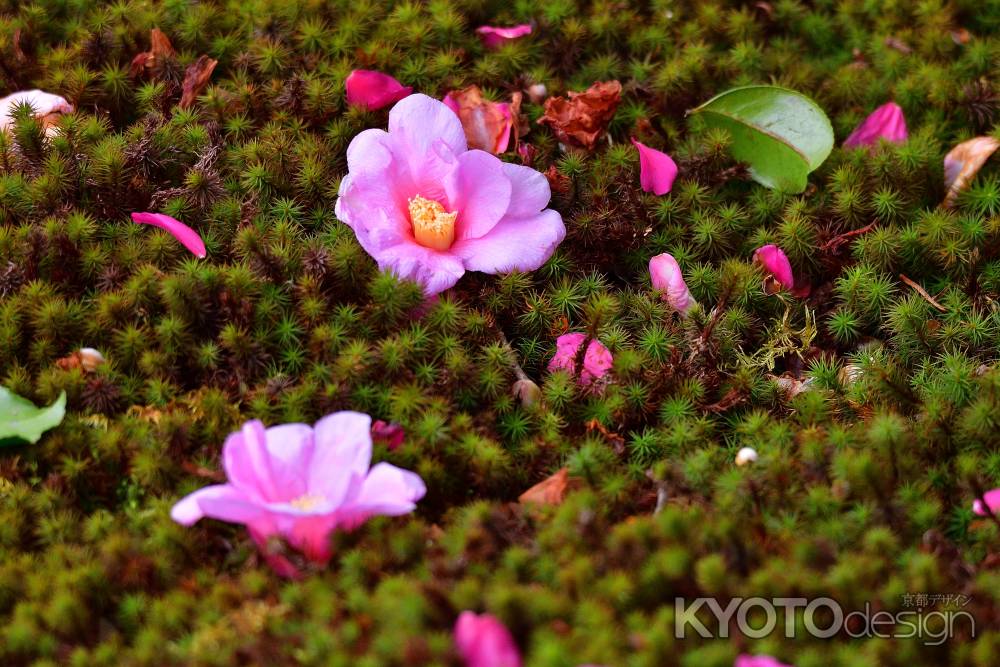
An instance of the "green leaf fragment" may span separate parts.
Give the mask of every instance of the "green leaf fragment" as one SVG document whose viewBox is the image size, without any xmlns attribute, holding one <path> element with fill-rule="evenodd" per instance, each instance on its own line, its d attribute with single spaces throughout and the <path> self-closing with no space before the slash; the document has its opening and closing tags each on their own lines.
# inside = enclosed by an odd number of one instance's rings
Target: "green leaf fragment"
<svg viewBox="0 0 1000 667">
<path fill-rule="evenodd" d="M 65 415 L 66 393 L 62 392 L 57 400 L 51 405 L 45 408 L 38 408 L 32 402 L 15 394 L 4 387 L 0 387 L 0 444 L 7 445 L 23 440 L 33 444 L 39 440 L 44 432 L 60 424 Z"/>
</svg>

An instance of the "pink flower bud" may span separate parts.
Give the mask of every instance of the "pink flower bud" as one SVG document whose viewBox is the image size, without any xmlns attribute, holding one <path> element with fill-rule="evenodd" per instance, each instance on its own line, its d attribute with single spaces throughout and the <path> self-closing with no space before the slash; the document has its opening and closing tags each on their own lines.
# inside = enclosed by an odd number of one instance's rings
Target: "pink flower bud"
<svg viewBox="0 0 1000 667">
<path fill-rule="evenodd" d="M 670 156 L 660 151 L 648 147 L 632 138 L 633 144 L 639 152 L 640 162 L 640 184 L 643 191 L 653 193 L 657 195 L 662 195 L 670 192 L 675 179 L 678 173 L 678 167 Z"/>
<path fill-rule="evenodd" d="M 663 297 L 672 307 L 683 315 L 693 306 L 695 302 L 684 280 L 683 275 L 677 262 L 670 254 L 664 253 L 651 258 L 649 265 L 649 269 L 653 288 L 663 293 Z"/>
<path fill-rule="evenodd" d="M 466 667 L 522 667 L 522 662 L 517 646 L 507 628 L 495 617 L 489 614 L 478 615 L 471 611 L 465 611 L 460 614 L 454 629 L 454 640 L 457 651 L 465 663 Z"/>
<path fill-rule="evenodd" d="M 769 244 L 759 248 L 755 251 L 754 258 L 778 285 L 790 291 L 794 288 L 794 277 L 790 263 L 784 252 L 775 245 Z"/>
<path fill-rule="evenodd" d="M 893 143 L 901 143 L 907 140 L 908 134 L 903 110 L 892 101 L 881 106 L 868 116 L 852 133 L 843 144 L 844 148 L 854 148 L 864 146 L 875 146 L 881 138 Z"/>
</svg>

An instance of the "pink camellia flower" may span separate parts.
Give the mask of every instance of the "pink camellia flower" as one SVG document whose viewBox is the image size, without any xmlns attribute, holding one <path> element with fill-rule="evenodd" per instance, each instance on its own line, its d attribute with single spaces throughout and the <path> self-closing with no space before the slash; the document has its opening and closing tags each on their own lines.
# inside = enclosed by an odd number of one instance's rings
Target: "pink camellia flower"
<svg viewBox="0 0 1000 667">
<path fill-rule="evenodd" d="M 643 191 L 653 193 L 657 195 L 662 195 L 670 192 L 675 179 L 678 173 L 678 167 L 672 158 L 665 153 L 648 147 L 633 138 L 631 141 L 638 151 L 640 160 L 640 184 Z"/>
<path fill-rule="evenodd" d="M 475 32 L 479 35 L 484 45 L 490 49 L 494 49 L 511 40 L 530 34 L 533 27 L 529 24 L 521 24 L 513 27 L 505 27 L 483 26 L 477 28 Z"/>
<path fill-rule="evenodd" d="M 985 492 L 984 497 L 986 504 L 985 508 L 980 499 L 976 499 L 973 504 L 973 509 L 974 513 L 980 516 L 987 516 L 991 513 L 995 515 L 1000 514 L 1000 488 Z"/>
<path fill-rule="evenodd" d="M 347 100 L 349 105 L 365 107 L 370 110 L 376 110 L 399 101 L 412 93 L 412 87 L 403 85 L 391 76 L 380 72 L 367 70 L 353 70 L 345 81 Z"/>
<path fill-rule="evenodd" d="M 545 207 L 550 199 L 550 186 L 544 175 L 528 167 L 506 163 L 482 150 L 467 150 L 466 136 L 459 118 L 443 103 L 421 94 L 414 94 L 397 103 L 389 113 L 389 130 L 367 129 L 353 139 L 347 151 L 348 173 L 342 180 L 335 211 L 338 218 L 353 229 L 360 244 L 377 262 L 381 270 L 390 270 L 399 277 L 420 283 L 429 297 L 453 286 L 467 270 L 489 273 L 536 270 L 549 258 L 566 234 L 560 213 Z"/>
<path fill-rule="evenodd" d="M 652 285 L 654 289 L 663 293 L 663 298 L 675 309 L 683 315 L 696 303 L 691 294 L 685 282 L 679 265 L 673 256 L 667 253 L 663 253 L 650 259 L 649 268 Z"/>
<path fill-rule="evenodd" d="M 591 339 L 584 355 L 583 365 L 579 377 L 580 384 L 586 386 L 604 377 L 613 364 L 613 357 L 609 350 L 597 339 Z M 577 367 L 577 358 L 580 347 L 587 338 L 586 334 L 580 333 L 568 333 L 560 336 L 556 341 L 557 351 L 547 366 L 550 372 L 561 370 L 568 372 L 572 375 L 576 373 Z"/>
<path fill-rule="evenodd" d="M 895 143 L 901 143 L 907 140 L 908 134 L 903 111 L 895 102 L 889 102 L 878 108 L 865 119 L 852 133 L 845 141 L 843 145 L 846 148 L 877 145 L 880 139 Z"/>
<path fill-rule="evenodd" d="M 203 259 L 207 254 L 206 248 L 200 236 L 193 229 L 181 222 L 165 214 L 144 212 L 133 212 L 130 217 L 135 223 L 152 225 L 166 231 L 173 236 L 190 251 L 198 257 Z"/>
<path fill-rule="evenodd" d="M 346 411 L 331 414 L 318 421 L 314 427 L 295 423 L 267 428 L 258 420 L 246 422 L 240 431 L 229 435 L 223 447 L 223 461 L 228 483 L 204 487 L 181 500 L 171 510 L 173 520 L 188 527 L 204 517 L 246 525 L 252 538 L 263 550 L 272 536 L 280 536 L 314 562 L 325 563 L 331 556 L 330 534 L 336 529 L 351 530 L 373 515 L 397 516 L 411 512 L 427 490 L 419 476 L 386 463 L 380 463 L 370 468 L 372 451 L 371 420 L 368 415 Z"/>
<path fill-rule="evenodd" d="M 753 656 L 746 654 L 741 654 L 736 659 L 734 663 L 734 667 L 793 667 L 781 662 L 771 656 L 761 655 Z"/>
<path fill-rule="evenodd" d="M 0 131 L 3 131 L 14 124 L 13 114 L 17 107 L 25 103 L 30 104 L 36 117 L 41 119 L 48 136 L 56 131 L 54 125 L 60 115 L 74 112 L 74 107 L 63 97 L 35 89 L 17 92 L 0 99 Z"/>
<path fill-rule="evenodd" d="M 754 260 L 760 264 L 769 275 L 774 284 L 766 284 L 764 289 L 776 291 L 782 287 L 790 291 L 794 289 L 794 277 L 790 263 L 784 252 L 777 245 L 769 244 L 757 249 L 754 254 Z"/>
<path fill-rule="evenodd" d="M 463 611 L 459 616 L 454 629 L 454 640 L 457 651 L 468 667 L 522 667 L 522 662 L 520 654 L 511 634 L 498 618 L 489 614 L 477 614 L 471 611 Z"/>
</svg>

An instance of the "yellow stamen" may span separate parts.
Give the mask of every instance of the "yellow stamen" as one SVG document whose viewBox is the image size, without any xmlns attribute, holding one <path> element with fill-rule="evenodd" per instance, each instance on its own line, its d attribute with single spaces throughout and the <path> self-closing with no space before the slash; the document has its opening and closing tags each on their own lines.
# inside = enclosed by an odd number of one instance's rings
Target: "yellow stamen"
<svg viewBox="0 0 1000 667">
<path fill-rule="evenodd" d="M 438 250 L 448 250 L 454 241 L 457 212 L 448 213 L 440 203 L 426 199 L 419 195 L 409 200 L 409 213 L 415 240 L 422 246 Z"/>
<path fill-rule="evenodd" d="M 294 507 L 301 510 L 310 510 L 325 502 L 327 500 L 321 495 L 309 494 L 305 494 L 291 501 L 290 504 Z"/>
</svg>

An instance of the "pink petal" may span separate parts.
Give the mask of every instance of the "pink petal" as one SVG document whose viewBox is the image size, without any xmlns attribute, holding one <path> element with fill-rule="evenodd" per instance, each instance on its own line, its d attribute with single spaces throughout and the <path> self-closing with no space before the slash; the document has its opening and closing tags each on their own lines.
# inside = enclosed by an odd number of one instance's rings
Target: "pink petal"
<svg viewBox="0 0 1000 667">
<path fill-rule="evenodd" d="M 229 484 L 207 486 L 190 494 L 176 503 L 171 510 L 171 518 L 181 525 L 190 526 L 205 516 L 227 522 L 244 524 L 255 519 L 263 512 L 262 508 L 238 489 Z"/>
<path fill-rule="evenodd" d="M 753 656 L 746 654 L 739 655 L 734 663 L 734 667 L 793 667 L 781 662 L 770 656 L 763 655 Z"/>
<path fill-rule="evenodd" d="M 575 358 L 580 346 L 586 338 L 585 334 L 577 332 L 560 335 L 557 339 L 556 344 L 557 351 L 549 363 L 548 368 L 550 372 L 561 370 L 573 373 L 575 372 Z"/>
<path fill-rule="evenodd" d="M 289 500 L 295 497 L 282 495 L 272 476 L 271 463 L 267 443 L 267 433 L 262 423 L 258 419 L 245 422 L 240 431 L 229 434 L 223 446 L 223 465 L 230 483 L 254 501 L 262 503 Z"/>
<path fill-rule="evenodd" d="M 449 251 L 461 259 L 466 269 L 492 274 L 506 273 L 515 270 L 524 272 L 536 270 L 548 260 L 565 237 L 566 231 L 560 214 L 554 210 L 546 209 L 532 218 L 504 218 L 481 238 L 456 241 Z"/>
<path fill-rule="evenodd" d="M 352 488 L 361 485 L 370 466 L 372 449 L 371 430 L 371 418 L 363 413 L 344 411 L 326 416 L 316 423 L 314 429 L 315 448 L 307 469 L 302 472 L 308 480 L 308 492 L 319 494 L 335 505 L 342 503 Z"/>
<path fill-rule="evenodd" d="M 458 165 L 445 182 L 451 210 L 459 212 L 456 222 L 456 241 L 481 238 L 491 231 L 506 213 L 512 197 L 512 185 L 505 172 L 502 161 L 493 155 L 479 150 L 471 150 L 457 156 Z"/>
<path fill-rule="evenodd" d="M 875 146 L 881 138 L 893 143 L 901 143 L 907 140 L 908 134 L 903 110 L 892 101 L 881 106 L 868 116 L 852 133 L 845 141 L 843 145 L 846 148 L 853 148 L 863 146 Z"/>
<path fill-rule="evenodd" d="M 404 98 L 412 93 L 412 87 L 403 85 L 391 76 L 380 72 L 367 70 L 353 70 L 345 82 L 348 105 L 365 107 L 370 110 L 377 110 Z"/>
<path fill-rule="evenodd" d="M 531 33 L 533 27 L 529 24 L 520 24 L 520 25 L 509 27 L 504 27 L 484 26 L 477 28 L 475 32 L 479 35 L 484 45 L 488 48 L 493 49 L 497 48 L 506 42 Z"/>
<path fill-rule="evenodd" d="M 613 364 L 613 358 L 609 350 L 601 343 L 594 338 L 589 345 L 585 354 L 581 379 L 584 380 L 588 375 L 593 379 L 598 379 L 602 377 L 609 371 Z M 589 383 L 589 379 L 583 383 L 585 384 Z"/>
<path fill-rule="evenodd" d="M 662 152 L 648 147 L 632 138 L 632 143 L 638 149 L 640 160 L 640 183 L 643 190 L 658 195 L 662 195 L 670 192 L 675 179 L 678 173 L 678 167 L 670 156 Z"/>
<path fill-rule="evenodd" d="M 650 259 L 649 268 L 652 285 L 655 290 L 663 293 L 663 297 L 675 310 L 685 315 L 695 302 L 684 280 L 682 272 L 676 260 L 669 253 L 663 253 Z"/>
<path fill-rule="evenodd" d="M 604 377 L 613 365 L 613 357 L 610 352 L 600 341 L 593 339 L 589 344 L 585 353 L 583 367 L 578 379 L 581 385 L 586 386 Z M 550 372 L 561 370 L 575 375 L 576 369 L 576 359 L 580 346 L 586 338 L 585 334 L 576 332 L 562 335 L 556 341 L 557 350 L 548 366 Z"/>
<path fill-rule="evenodd" d="M 551 198 L 551 194 L 549 182 L 545 175 L 534 169 L 526 166 L 507 163 L 502 163 L 505 174 L 511 183 L 512 189 L 510 204 L 507 209 L 505 217 L 512 218 L 531 218 L 537 216 L 548 204 Z"/>
<path fill-rule="evenodd" d="M 417 503 L 426 493 L 426 488 L 421 478 L 413 472 L 401 469 L 388 463 L 382 462 L 373 467 L 361 485 L 357 495 L 346 504 L 342 511 L 354 520 L 362 520 L 373 515 L 395 516 L 411 512 Z"/>
<path fill-rule="evenodd" d="M 413 94 L 398 102 L 390 111 L 388 128 L 399 157 L 412 155 L 421 157 L 432 152 L 434 143 L 442 142 L 455 156 L 467 151 L 467 142 L 461 122 L 454 112 L 441 102 L 422 94 Z"/>
<path fill-rule="evenodd" d="M 163 229 L 173 236 L 190 251 L 199 258 L 204 258 L 207 254 L 205 246 L 200 236 L 194 230 L 183 223 L 169 216 L 160 213 L 138 212 L 132 212 L 131 217 L 134 222 L 141 224 L 148 224 Z"/>
<path fill-rule="evenodd" d="M 987 507 L 993 515 L 1000 514 L 1000 487 L 987 492 L 983 495 L 986 501 L 986 507 L 984 507 L 980 499 L 975 499 L 973 506 L 974 513 L 981 516 L 987 516 Z"/>
<path fill-rule="evenodd" d="M 790 263 L 784 252 L 779 248 L 771 243 L 756 250 L 754 256 L 755 261 L 759 262 L 767 272 L 785 288 L 791 291 L 794 287 L 794 277 Z"/>
<path fill-rule="evenodd" d="M 389 451 L 393 451 L 402 445 L 405 439 L 405 431 L 402 425 L 394 422 L 386 422 L 382 420 L 377 420 L 372 424 L 371 433 L 373 441 L 384 443 Z"/>
<path fill-rule="evenodd" d="M 454 640 L 457 651 L 467 667 L 522 667 L 522 661 L 516 644 L 507 628 L 495 617 L 489 614 L 478 615 L 470 611 L 464 611 L 458 617 L 454 631 Z"/>
<path fill-rule="evenodd" d="M 459 257 L 453 254 L 457 243 L 447 252 L 441 252 L 421 246 L 412 239 L 380 250 L 376 258 L 381 270 L 391 272 L 399 278 L 412 281 L 422 286 L 426 296 L 433 296 L 455 285 L 465 272 L 466 268 Z M 482 238 L 465 243 L 483 242 Z"/>
</svg>

